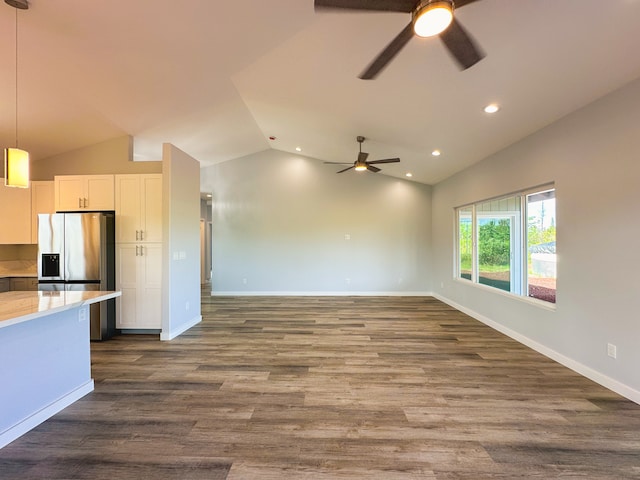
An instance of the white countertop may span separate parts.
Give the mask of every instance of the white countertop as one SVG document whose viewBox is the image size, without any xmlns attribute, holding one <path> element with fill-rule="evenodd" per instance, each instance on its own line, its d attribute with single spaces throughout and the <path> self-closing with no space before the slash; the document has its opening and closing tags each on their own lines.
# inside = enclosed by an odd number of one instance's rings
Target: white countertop
<svg viewBox="0 0 640 480">
<path fill-rule="evenodd" d="M 120 291 L 15 291 L 11 292 L 0 293 L 0 328 L 31 320 L 62 311 L 106 300 L 120 296 Z"/>
</svg>

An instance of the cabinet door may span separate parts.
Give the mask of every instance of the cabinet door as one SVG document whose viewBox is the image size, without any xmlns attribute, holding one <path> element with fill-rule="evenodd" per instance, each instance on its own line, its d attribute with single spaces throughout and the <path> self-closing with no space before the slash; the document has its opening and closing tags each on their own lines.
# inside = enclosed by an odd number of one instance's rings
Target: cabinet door
<svg viewBox="0 0 640 480">
<path fill-rule="evenodd" d="M 60 212 L 65 211 L 77 211 L 83 209 L 84 189 L 84 181 L 82 176 L 54 176 L 55 188 L 55 210 Z"/>
<path fill-rule="evenodd" d="M 140 284 L 138 295 L 138 328 L 159 329 L 162 327 L 161 317 L 162 307 L 161 287 L 162 283 L 162 244 L 144 244 L 140 246 L 141 254 L 138 258 L 140 262 L 141 273 L 139 278 Z"/>
<path fill-rule="evenodd" d="M 135 242 L 140 240 L 140 215 L 141 207 L 140 184 L 139 175 L 115 175 L 115 200 L 116 222 L 116 242 Z"/>
<path fill-rule="evenodd" d="M 0 183 L 0 244 L 31 244 L 31 190 L 24 188 L 8 187 Z"/>
<path fill-rule="evenodd" d="M 116 328 L 137 328 L 137 305 L 138 275 L 138 258 L 139 247 L 134 244 L 123 244 L 117 246 L 117 257 L 116 274 L 117 284 L 116 288 L 122 292 L 121 296 L 116 299 L 117 307 Z"/>
<path fill-rule="evenodd" d="M 33 181 L 31 184 L 31 244 L 37 244 L 38 240 L 38 236 L 37 215 L 40 213 L 55 213 L 55 204 L 54 181 Z"/>
<path fill-rule="evenodd" d="M 114 197 L 114 175 L 89 175 L 85 177 L 85 194 L 84 196 L 87 200 L 83 208 L 93 211 L 110 210 L 115 210 Z"/>
<path fill-rule="evenodd" d="M 11 291 L 33 291 L 37 290 L 38 285 L 37 278 L 25 277 L 12 277 L 10 284 Z"/>
<path fill-rule="evenodd" d="M 162 174 L 140 175 L 141 189 L 141 222 L 140 227 L 142 232 L 142 236 L 141 240 L 145 242 L 162 242 Z"/>
</svg>

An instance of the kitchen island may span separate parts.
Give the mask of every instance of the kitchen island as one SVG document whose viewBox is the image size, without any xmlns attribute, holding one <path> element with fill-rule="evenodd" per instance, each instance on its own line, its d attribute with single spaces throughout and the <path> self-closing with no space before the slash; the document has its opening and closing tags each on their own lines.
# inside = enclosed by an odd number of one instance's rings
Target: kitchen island
<svg viewBox="0 0 640 480">
<path fill-rule="evenodd" d="M 16 291 L 0 293 L 0 449 L 94 389 L 94 384 L 91 375 L 89 318 L 89 305 L 120 296 L 121 292 L 109 291 Z"/>
</svg>

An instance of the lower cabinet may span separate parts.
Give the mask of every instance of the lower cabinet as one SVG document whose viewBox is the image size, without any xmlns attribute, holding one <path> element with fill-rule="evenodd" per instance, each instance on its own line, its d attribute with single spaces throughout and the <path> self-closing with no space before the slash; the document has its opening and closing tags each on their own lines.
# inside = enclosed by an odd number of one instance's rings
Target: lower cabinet
<svg viewBox="0 0 640 480">
<path fill-rule="evenodd" d="M 34 277 L 12 277 L 10 285 L 11 291 L 34 291 L 38 290 L 38 279 Z"/>
<path fill-rule="evenodd" d="M 117 245 L 117 269 L 116 273 L 117 289 L 123 293 L 117 300 L 116 328 L 123 329 L 161 329 L 161 313 L 162 243 L 144 243 L 138 244 L 128 243 Z"/>
</svg>

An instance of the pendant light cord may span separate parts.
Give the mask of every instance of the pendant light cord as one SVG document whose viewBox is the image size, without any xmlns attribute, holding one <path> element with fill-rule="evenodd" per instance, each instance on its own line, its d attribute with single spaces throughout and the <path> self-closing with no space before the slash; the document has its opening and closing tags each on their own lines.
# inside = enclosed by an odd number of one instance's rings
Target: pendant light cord
<svg viewBox="0 0 640 480">
<path fill-rule="evenodd" d="M 18 7 L 15 10 L 15 95 L 15 145 L 18 149 Z"/>
</svg>

